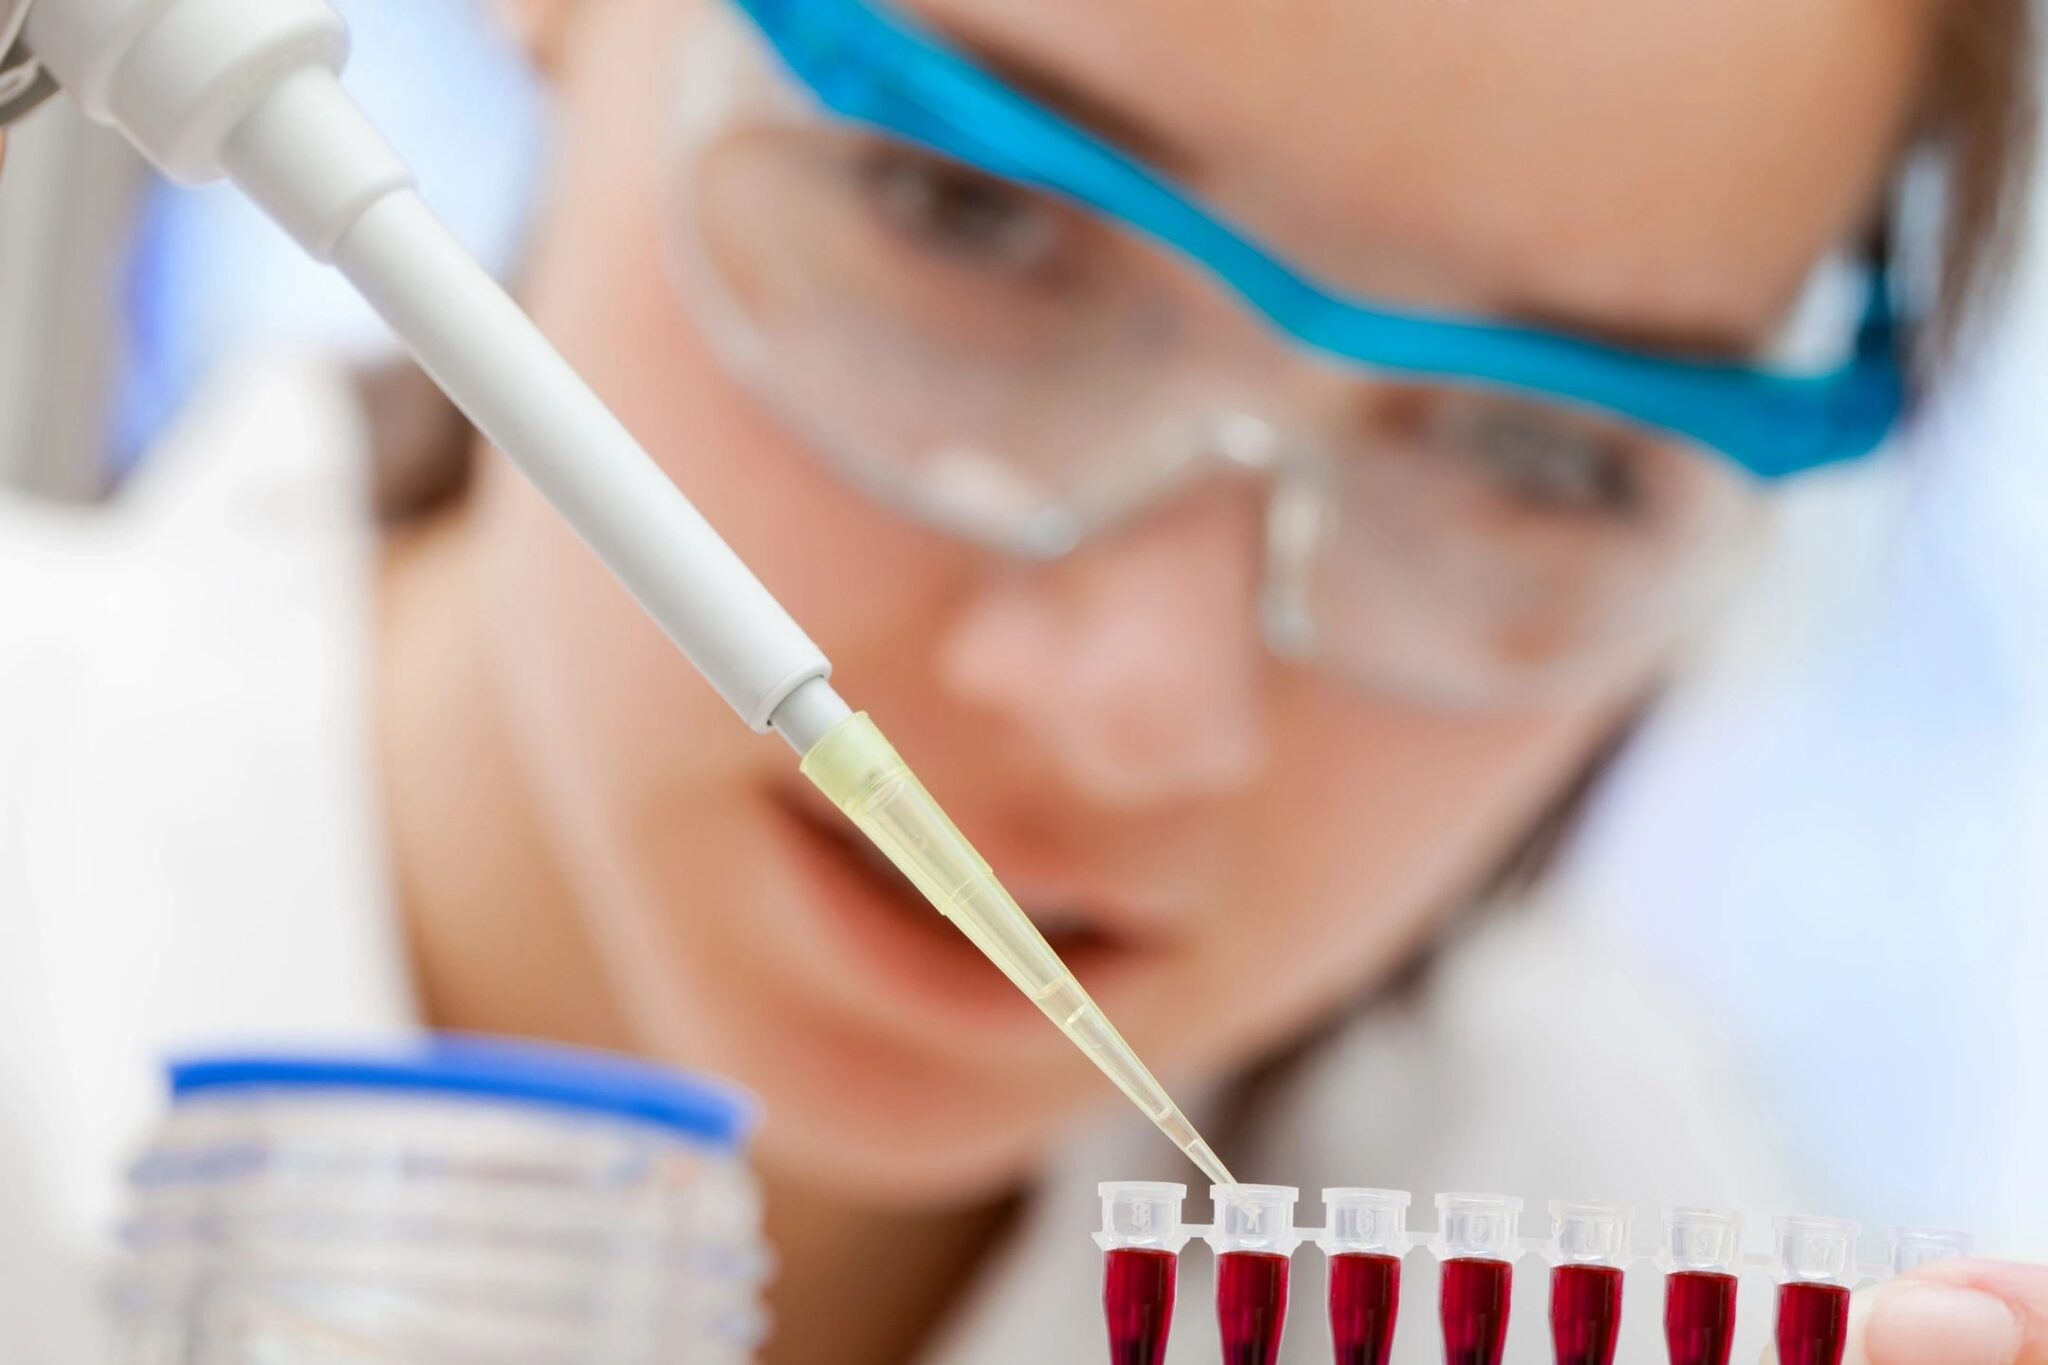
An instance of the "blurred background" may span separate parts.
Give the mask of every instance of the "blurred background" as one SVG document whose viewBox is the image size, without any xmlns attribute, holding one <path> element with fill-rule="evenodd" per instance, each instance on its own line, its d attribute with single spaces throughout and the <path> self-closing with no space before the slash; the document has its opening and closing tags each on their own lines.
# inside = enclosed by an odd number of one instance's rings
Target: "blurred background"
<svg viewBox="0 0 2048 1365">
<path fill-rule="evenodd" d="M 1821 480 L 1789 514 L 1808 521 L 1620 765 L 1571 854 L 1569 903 L 1635 937 L 1720 1020 L 1805 1161 L 1833 1184 L 1834 1212 L 1880 1224 L 1917 1221 L 1973 1227 L 1987 1250 L 2048 1257 L 2048 1163 L 2040 1159 L 2048 1115 L 2048 405 L 2048 210 L 2034 217 L 2024 266 L 1998 325 L 1963 357 L 1960 376 L 1904 455 L 1884 469 Z M 52 105 L 23 130 L 0 188 L 0 479 L 65 499 L 102 496 L 218 365 L 238 351 L 289 343 L 375 355 L 387 344 L 368 312 L 227 191 L 184 192 L 156 183 L 122 150 Z M 527 70 L 469 0 L 342 0 L 359 38 L 349 83 L 413 160 L 429 198 L 490 266 L 511 269 L 547 136 L 545 102 Z"/>
</svg>

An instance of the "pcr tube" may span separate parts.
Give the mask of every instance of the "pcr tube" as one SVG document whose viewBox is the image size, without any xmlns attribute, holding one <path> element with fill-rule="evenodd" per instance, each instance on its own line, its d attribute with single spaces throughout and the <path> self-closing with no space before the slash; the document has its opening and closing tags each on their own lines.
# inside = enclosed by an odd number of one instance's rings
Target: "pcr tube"
<svg viewBox="0 0 2048 1365">
<path fill-rule="evenodd" d="M 1678 1207 L 1667 1211 L 1660 1259 L 1666 1272 L 1665 1332 L 1670 1365 L 1729 1365 L 1736 1329 L 1743 1219 L 1740 1214 L 1690 1207 Z"/>
<path fill-rule="evenodd" d="M 1554 1224 L 1550 1317 L 1556 1365 L 1612 1365 L 1617 1346 L 1622 1311 L 1624 1268 L 1630 1254 L 1629 1209 L 1623 1205 L 1592 1202 L 1554 1201 L 1549 1205 Z"/>
<path fill-rule="evenodd" d="M 1518 1251 L 1517 1224 L 1524 1201 L 1508 1195 L 1449 1193 L 1437 1195 L 1443 1263 L 1439 1306 L 1446 1365 L 1500 1365 L 1509 1322 L 1513 1259 Z"/>
<path fill-rule="evenodd" d="M 1779 1291 L 1776 1336 L 1779 1365 L 1839 1365 L 1846 1350 L 1850 1288 L 1856 1273 L 1856 1254 L 1861 1225 L 1852 1221 L 1803 1216 L 1777 1218 Z"/>
<path fill-rule="evenodd" d="M 1208 1239 L 1217 1257 L 1216 1304 L 1224 1365 L 1273 1365 L 1277 1358 L 1286 1318 L 1290 1259 L 1299 1241 L 1293 1225 L 1298 1192 L 1294 1187 L 1237 1184 L 1212 1186 L 1215 1220 Z"/>
<path fill-rule="evenodd" d="M 1888 1230 L 1891 1267 L 1895 1274 L 1905 1274 L 1932 1262 L 1969 1257 L 1973 1248 L 1973 1240 L 1969 1234 L 1949 1230 L 1915 1227 L 1895 1227 Z"/>
<path fill-rule="evenodd" d="M 1402 1257 L 1408 1248 L 1406 1213 L 1412 1197 L 1405 1191 L 1342 1187 L 1323 1190 L 1327 1228 L 1317 1242 L 1328 1258 L 1328 1312 L 1336 1365 L 1388 1365 L 1399 1310 Z"/>
<path fill-rule="evenodd" d="M 1097 1187 L 1102 1200 L 1102 1228 L 1094 1238 L 1104 1253 L 1103 1303 L 1112 1365 L 1162 1365 L 1172 1324 L 1177 1284 L 1178 1255 L 1188 1239 L 1182 1223 L 1182 1206 L 1187 1192 L 1185 1185 L 1147 1182 L 1104 1182 Z"/>
</svg>

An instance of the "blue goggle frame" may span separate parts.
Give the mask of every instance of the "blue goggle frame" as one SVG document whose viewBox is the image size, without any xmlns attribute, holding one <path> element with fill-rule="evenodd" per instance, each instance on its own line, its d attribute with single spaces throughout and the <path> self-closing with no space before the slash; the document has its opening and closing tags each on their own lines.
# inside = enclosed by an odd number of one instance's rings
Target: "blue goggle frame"
<svg viewBox="0 0 2048 1365">
<path fill-rule="evenodd" d="M 1831 373 L 1780 375 L 1737 363 L 1652 356 L 1580 337 L 1513 324 L 1393 310 L 1328 290 L 1222 220 L 1145 165 L 1024 94 L 915 23 L 865 0 L 737 0 L 799 81 L 829 110 L 1001 176 L 1076 201 L 1196 261 L 1272 325 L 1316 352 L 1410 377 L 1458 379 L 1575 402 L 1694 440 L 1762 479 L 1776 479 L 1866 455 L 1882 442 L 1908 406 L 1901 341 L 1884 271 L 1873 269 L 1851 356 Z"/>
</svg>

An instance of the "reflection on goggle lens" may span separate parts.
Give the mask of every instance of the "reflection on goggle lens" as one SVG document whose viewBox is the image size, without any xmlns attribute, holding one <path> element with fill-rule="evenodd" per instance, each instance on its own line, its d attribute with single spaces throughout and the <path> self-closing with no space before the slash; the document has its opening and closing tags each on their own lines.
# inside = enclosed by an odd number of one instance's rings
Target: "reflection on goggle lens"
<svg viewBox="0 0 2048 1365">
<path fill-rule="evenodd" d="M 1337 370 L 1281 342 L 1180 259 L 1064 201 L 928 152 L 809 112 L 790 98 L 766 62 L 724 35 L 693 47 L 693 62 L 723 62 L 719 101 L 698 100 L 680 136 L 675 195 L 681 271 L 714 342 L 813 444 L 879 497 L 947 529 L 1014 551 L 1049 555 L 1170 497 L 1213 461 L 1256 466 L 1274 480 L 1267 591 L 1277 646 L 1313 656 L 1359 681 L 1450 699 L 1488 700 L 1666 644 L 1722 586 L 1761 504 L 1739 473 L 1681 442 L 1539 397 Z"/>
</svg>

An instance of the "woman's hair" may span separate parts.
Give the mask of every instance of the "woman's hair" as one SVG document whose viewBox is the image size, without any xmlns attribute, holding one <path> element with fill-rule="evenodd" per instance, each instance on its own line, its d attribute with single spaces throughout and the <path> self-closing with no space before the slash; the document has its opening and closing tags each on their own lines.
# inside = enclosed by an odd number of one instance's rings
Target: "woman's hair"
<svg viewBox="0 0 2048 1365">
<path fill-rule="evenodd" d="M 1988 297 L 2009 274 L 2020 239 L 2022 212 L 2030 185 L 2038 114 L 2035 95 L 2036 19 L 2032 0 L 1936 0 L 1941 9 L 1931 75 L 1914 141 L 1935 148 L 1947 167 L 1944 243 L 1938 297 L 1925 329 L 1928 353 L 1938 359 L 1980 314 Z M 374 497 L 379 518 L 390 526 L 421 520 L 458 503 L 468 484 L 473 455 L 468 427 L 416 376 L 375 378 L 367 394 L 375 456 Z"/>
<path fill-rule="evenodd" d="M 2037 18 L 2032 0 L 1949 0 L 1942 8 L 1931 80 L 1920 133 L 1944 154 L 1948 170 L 1944 255 L 1937 306 L 1928 331 L 1936 347 L 1944 347 L 1976 316 L 1987 293 L 2009 273 L 2020 240 L 2023 211 L 2031 183 L 2040 112 L 2036 103 Z"/>
</svg>

